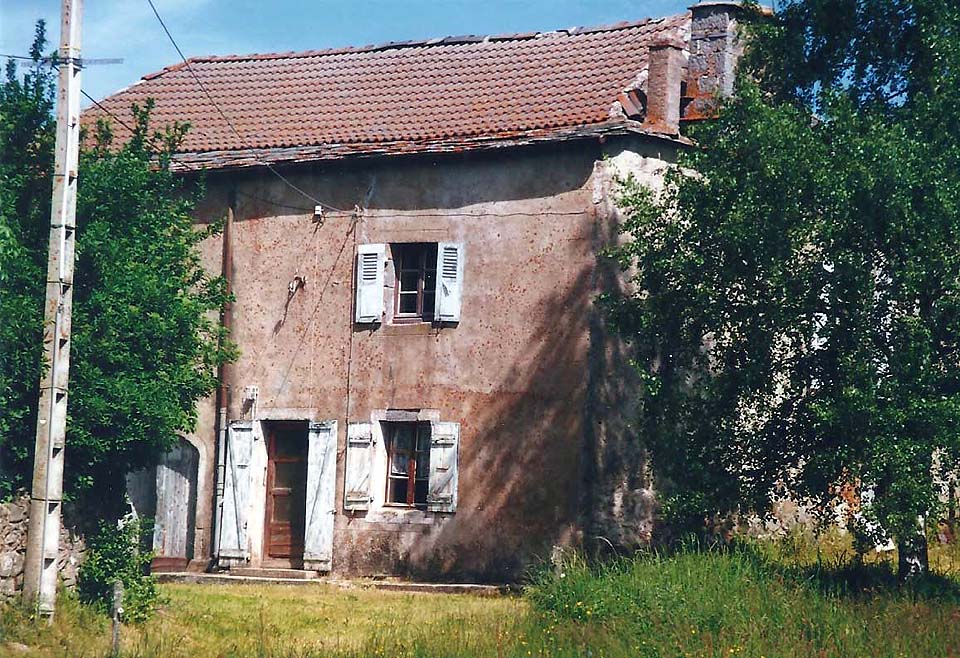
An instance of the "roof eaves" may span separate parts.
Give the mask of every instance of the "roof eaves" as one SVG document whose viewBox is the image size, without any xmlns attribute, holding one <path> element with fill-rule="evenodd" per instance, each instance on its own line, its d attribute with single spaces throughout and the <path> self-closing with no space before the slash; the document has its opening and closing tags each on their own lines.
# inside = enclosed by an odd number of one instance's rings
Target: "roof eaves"
<svg viewBox="0 0 960 658">
<path fill-rule="evenodd" d="M 299 164 L 311 162 L 421 154 L 444 154 L 518 147 L 537 144 L 560 143 L 588 139 L 633 134 L 686 146 L 692 145 L 693 141 L 681 136 L 673 136 L 652 132 L 644 128 L 639 121 L 612 119 L 601 123 L 557 129 L 541 129 L 490 136 L 450 139 L 425 142 L 403 141 L 385 143 L 335 144 L 182 153 L 177 155 L 174 168 L 183 171 L 194 169 L 213 170 L 244 169 L 258 166 Z"/>
</svg>

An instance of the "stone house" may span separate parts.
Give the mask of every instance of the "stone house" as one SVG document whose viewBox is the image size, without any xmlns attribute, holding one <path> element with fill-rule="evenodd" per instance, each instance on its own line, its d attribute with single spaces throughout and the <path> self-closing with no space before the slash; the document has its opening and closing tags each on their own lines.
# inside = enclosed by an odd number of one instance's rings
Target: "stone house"
<svg viewBox="0 0 960 658">
<path fill-rule="evenodd" d="M 685 14 L 603 27 L 485 37 L 460 37 L 323 51 L 195 58 L 150 75 L 86 112 L 84 120 L 129 116 L 131 104 L 155 98 L 154 125 L 186 120 L 191 126 L 175 164 L 187 176 L 204 175 L 206 194 L 196 213 L 199 226 L 225 217 L 224 233 L 204 243 L 205 265 L 228 279 L 236 300 L 222 317 L 242 353 L 237 362 L 222 369 L 220 394 L 200 405 L 198 428 L 153 471 L 130 478 L 135 506 L 156 519 L 156 569 L 299 570 L 347 575 L 393 575 L 437 579 L 509 580 L 556 547 L 601 541 L 630 546 L 649 540 L 654 500 L 641 448 L 631 441 L 631 367 L 595 304 L 598 293 L 618 287 L 619 273 L 602 259 L 602 250 L 617 240 L 616 177 L 632 174 L 654 186 L 687 142 L 680 124 L 710 116 L 717 94 L 731 91 L 738 3 L 702 1 Z"/>
</svg>

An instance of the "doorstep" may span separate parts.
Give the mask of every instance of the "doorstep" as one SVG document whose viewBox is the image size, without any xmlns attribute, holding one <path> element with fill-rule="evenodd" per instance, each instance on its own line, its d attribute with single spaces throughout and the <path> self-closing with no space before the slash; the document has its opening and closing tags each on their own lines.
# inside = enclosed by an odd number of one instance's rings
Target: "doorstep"
<svg viewBox="0 0 960 658">
<path fill-rule="evenodd" d="M 155 574 L 158 582 L 163 583 L 214 584 L 270 584 L 300 586 L 331 586 L 343 589 L 367 589 L 416 593 L 453 594 L 467 594 L 477 596 L 501 596 L 518 592 L 516 585 L 489 585 L 466 583 L 429 583 L 392 580 L 350 579 L 335 579 L 319 576 L 314 572 L 299 572 L 311 574 L 307 576 L 287 577 L 276 575 L 255 575 L 251 572 L 262 571 L 276 572 L 285 570 L 272 569 L 268 570 L 247 569 L 243 574 L 179 572 L 165 572 Z"/>
</svg>

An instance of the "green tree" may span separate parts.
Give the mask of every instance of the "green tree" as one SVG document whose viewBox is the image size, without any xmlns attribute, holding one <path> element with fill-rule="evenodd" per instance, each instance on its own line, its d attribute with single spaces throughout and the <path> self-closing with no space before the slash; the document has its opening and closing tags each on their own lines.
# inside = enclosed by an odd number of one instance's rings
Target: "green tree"
<svg viewBox="0 0 960 658">
<path fill-rule="evenodd" d="M 223 281 L 204 272 L 198 244 L 218 230 L 196 231 L 190 213 L 203 188 L 171 170 L 171 157 L 187 128 L 176 124 L 161 133 L 149 130 L 149 105 L 137 109 L 133 138 L 121 145 L 114 144 L 108 125 L 100 124 L 80 158 L 77 213 L 77 242 L 65 489 L 75 497 L 91 491 L 107 506 L 121 502 L 126 472 L 153 463 L 184 433 L 195 427 L 197 401 L 216 389 L 215 367 L 233 355 L 233 348 L 212 316 L 228 299 Z M 45 261 L 49 216 L 51 141 L 47 136 L 50 130 L 51 86 L 39 58 L 43 46 L 41 25 L 34 51 L 37 60 L 34 72 L 21 83 L 9 69 L 0 111 L 12 125 L 26 127 L 4 133 L 3 160 L 19 177 L 4 177 L 3 198 L 18 199 L 24 208 L 4 212 L 0 225 L 12 227 L 15 250 L 33 269 L 6 269 L 12 285 L 25 284 L 16 302 L 24 309 L 21 316 L 9 315 L 6 293 L 0 308 L 0 326 L 6 327 L 8 318 L 19 319 L 30 332 L 10 337 L 12 348 L 23 354 L 23 365 L 4 363 L 2 375 L 20 386 L 6 386 L 0 416 L 7 419 L 9 410 L 24 410 L 16 427 L 0 426 L 0 438 L 9 472 L 8 489 L 26 483 L 31 464 L 39 342 L 37 329 L 42 323 L 43 288 L 39 265 Z M 31 153 L 44 167 L 34 166 L 22 153 Z M 33 146 L 18 148 L 18 139 Z M 43 129 L 26 132 L 34 124 Z"/>
<path fill-rule="evenodd" d="M 956 464 L 960 446 L 960 130 L 960 10 L 953 3 L 916 0 L 794 0 L 770 20 L 753 23 L 736 93 L 717 118 L 692 132 L 700 146 L 685 154 L 660 195 L 628 181 L 622 195 L 627 243 L 615 253 L 623 267 L 631 269 L 636 295 L 607 299 L 614 321 L 634 345 L 643 375 L 641 435 L 653 452 L 654 467 L 664 478 L 666 511 L 689 521 L 717 511 L 767 511 L 772 491 L 781 488 L 825 506 L 841 484 L 856 483 L 875 497 L 863 512 L 900 543 L 901 575 L 925 568 L 926 545 L 917 523 L 938 512 L 940 482 Z"/>
<path fill-rule="evenodd" d="M 23 483 L 23 465 L 30 461 L 36 416 L 37 393 L 42 360 L 42 324 L 46 244 L 49 221 L 49 201 L 52 177 L 54 141 L 53 98 L 54 79 L 49 67 L 39 66 L 45 39 L 44 24 L 37 25 L 32 54 L 34 65 L 22 78 L 18 77 L 15 62 L 8 60 L 0 90 L 0 477 L 0 498 L 9 495 L 15 487 Z"/>
</svg>

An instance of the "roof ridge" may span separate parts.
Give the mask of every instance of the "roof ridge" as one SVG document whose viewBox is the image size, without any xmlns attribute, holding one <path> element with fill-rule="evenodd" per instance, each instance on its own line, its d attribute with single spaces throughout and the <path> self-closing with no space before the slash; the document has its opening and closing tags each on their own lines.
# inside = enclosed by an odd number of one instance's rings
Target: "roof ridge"
<svg viewBox="0 0 960 658">
<path fill-rule="evenodd" d="M 657 18 L 645 18 L 633 21 L 622 21 L 617 23 L 586 27 L 576 27 L 555 30 L 487 35 L 469 35 L 449 36 L 418 40 L 395 41 L 373 44 L 301 51 L 220 55 L 210 55 L 189 57 L 187 61 L 168 66 L 159 71 L 143 75 L 142 80 L 151 80 L 166 74 L 185 68 L 188 64 L 214 62 L 229 62 L 259 60 L 292 59 L 370 52 L 379 52 L 397 49 L 492 42 L 521 41 L 557 35 L 572 36 L 629 29 L 662 23 L 675 23 L 689 16 L 689 12 Z"/>
</svg>

